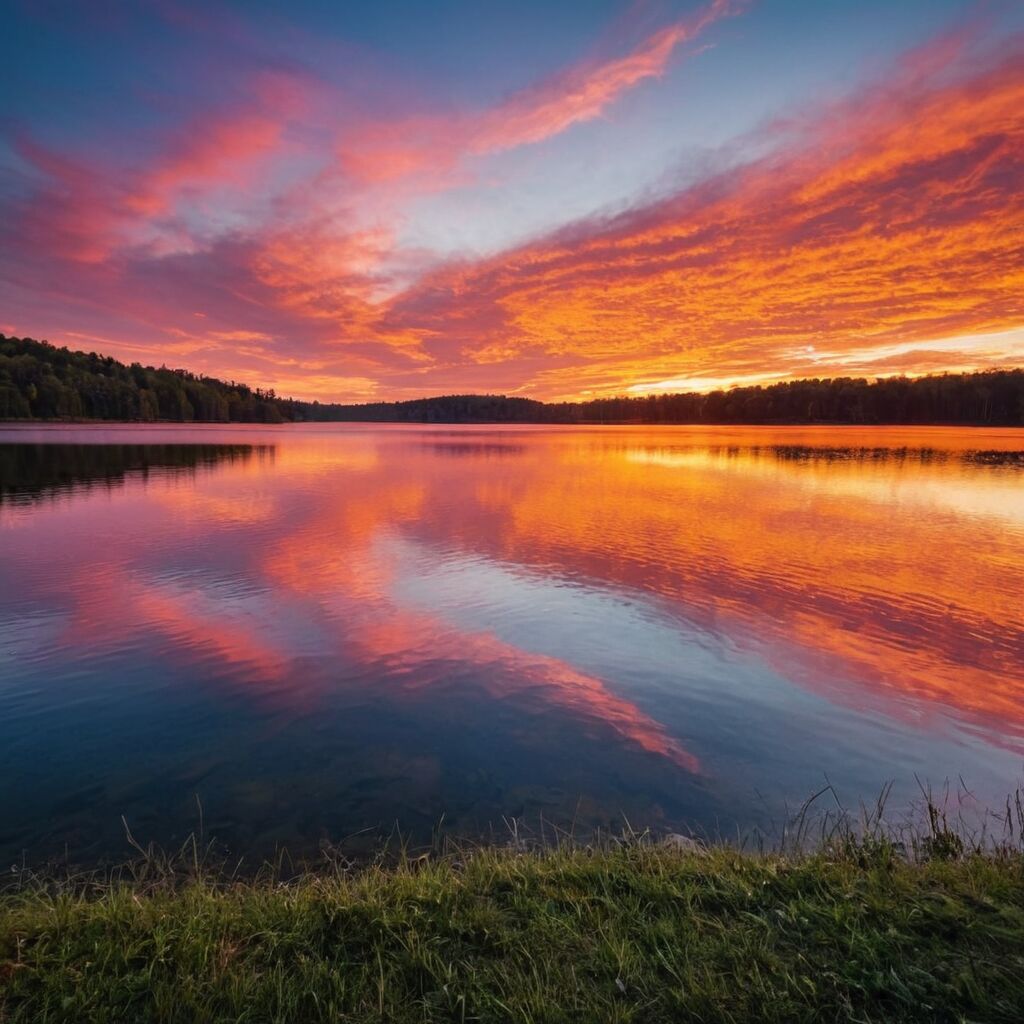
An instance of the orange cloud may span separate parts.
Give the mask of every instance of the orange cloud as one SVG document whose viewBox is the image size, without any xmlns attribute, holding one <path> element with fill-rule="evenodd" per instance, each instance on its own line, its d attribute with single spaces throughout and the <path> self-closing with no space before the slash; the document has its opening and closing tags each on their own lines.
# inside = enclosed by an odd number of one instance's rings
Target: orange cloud
<svg viewBox="0 0 1024 1024">
<path fill-rule="evenodd" d="M 842 371 L 851 356 L 865 364 L 894 344 L 931 350 L 933 340 L 1004 332 L 1024 323 L 1024 57 L 1019 39 L 995 66 L 950 80 L 949 71 L 906 82 L 899 103 L 886 102 L 887 88 L 854 99 L 804 129 L 799 144 L 718 176 L 647 207 L 614 218 L 583 223 L 489 260 L 438 272 L 398 299 L 386 313 L 387 322 L 428 327 L 440 338 L 437 349 L 492 368 L 495 381 L 514 381 L 539 397 L 576 396 L 583 387 L 604 392 L 672 377 L 819 376 Z M 980 361 L 969 353 L 948 352 L 949 368 Z M 996 349 L 991 357 L 1005 360 L 1010 353 Z M 903 359 L 902 369 L 913 371 L 913 359 Z"/>
<path fill-rule="evenodd" d="M 115 173 L 20 138 L 17 150 L 47 183 L 12 206 L 5 226 L 6 276 L 26 299 L 8 315 L 23 333 L 36 333 L 30 316 L 61 312 L 60 327 L 109 337 L 111 354 L 158 361 L 164 351 L 186 352 L 194 370 L 243 379 L 301 397 L 343 401 L 469 391 L 504 391 L 551 399 L 636 391 L 683 390 L 802 377 L 965 370 L 1021 362 L 1024 342 L 1024 39 L 1006 38 L 998 51 L 978 56 L 967 37 L 946 36 L 909 55 L 872 88 L 771 127 L 770 152 L 619 215 L 595 216 L 496 255 L 448 262 L 400 242 L 416 210 L 405 205 L 427 190 L 458 187 L 468 159 L 547 139 L 602 112 L 627 90 L 660 74 L 679 47 L 737 8 L 720 1 L 652 35 L 626 56 L 584 62 L 475 115 L 354 123 L 340 147 L 348 177 L 334 167 L 340 124 L 330 117 L 324 83 L 284 74 L 254 79 L 251 95 L 194 120 L 193 130 L 166 141 L 148 167 Z M 224 192 L 241 205 L 257 200 L 231 227 L 210 228 L 196 210 Z"/>
</svg>

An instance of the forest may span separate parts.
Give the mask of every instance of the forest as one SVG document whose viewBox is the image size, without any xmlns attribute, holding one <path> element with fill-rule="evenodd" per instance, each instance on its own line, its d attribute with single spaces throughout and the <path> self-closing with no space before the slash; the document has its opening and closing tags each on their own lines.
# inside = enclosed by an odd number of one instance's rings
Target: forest
<svg viewBox="0 0 1024 1024">
<path fill-rule="evenodd" d="M 111 357 L 75 351 L 27 338 L 21 339 L 0 335 L 0 419 L 158 421 L 189 422 L 249 422 L 278 423 L 298 418 L 293 407 L 299 404 L 277 398 L 274 392 L 193 374 L 185 370 L 147 367 L 134 363 L 128 366 Z"/>
<path fill-rule="evenodd" d="M 308 402 L 278 397 L 274 391 L 197 375 L 186 370 L 127 365 L 108 356 L 73 351 L 44 342 L 0 336 L 0 419 L 279 423 L 299 421 L 351 421 L 441 423 L 664 424 L 940 424 L 1024 426 L 1024 369 L 1001 369 L 970 373 L 949 373 L 918 377 L 808 379 L 710 392 L 603 398 L 582 402 L 549 403 L 499 395 L 453 395 L 405 401 L 350 404 Z"/>
</svg>

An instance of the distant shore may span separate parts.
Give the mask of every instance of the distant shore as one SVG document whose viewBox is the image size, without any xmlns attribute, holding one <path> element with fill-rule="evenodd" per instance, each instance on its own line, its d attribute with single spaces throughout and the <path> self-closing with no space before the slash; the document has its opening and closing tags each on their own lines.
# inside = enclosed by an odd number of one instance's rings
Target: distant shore
<svg viewBox="0 0 1024 1024">
<path fill-rule="evenodd" d="M 0 334 L 0 420 L 91 422 L 257 423 L 267 425 L 292 422 L 510 423 L 556 425 L 681 425 L 692 426 L 873 425 L 1024 426 L 1024 368 L 1009 368 L 914 377 L 811 378 L 701 392 L 635 393 L 573 401 L 549 401 L 499 394 L 450 394 L 424 398 L 354 404 L 300 400 L 278 396 L 274 389 L 221 380 L 180 369 L 125 364 L 113 358 Z"/>
<path fill-rule="evenodd" d="M 637 421 L 567 422 L 516 420 L 434 420 L 426 421 L 404 420 L 302 420 L 265 423 L 246 421 L 202 421 L 105 419 L 6 419 L 0 418 L 0 427 L 24 427 L 28 428 L 89 426 L 96 427 L 133 427 L 226 428 L 237 427 L 285 429 L 298 426 L 388 426 L 503 426 L 583 428 L 592 427 L 677 427 L 777 429 L 846 429 L 850 430 L 931 428 L 983 430 L 1024 430 L 1024 425 L 952 422 L 902 423 L 853 423 L 841 421 L 770 421 L 755 423 L 710 423 Z"/>
</svg>

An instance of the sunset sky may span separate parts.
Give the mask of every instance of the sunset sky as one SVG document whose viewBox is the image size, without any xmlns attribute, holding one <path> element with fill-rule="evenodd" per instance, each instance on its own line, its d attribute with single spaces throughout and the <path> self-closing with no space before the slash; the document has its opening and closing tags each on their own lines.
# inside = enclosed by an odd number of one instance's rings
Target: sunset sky
<svg viewBox="0 0 1024 1024">
<path fill-rule="evenodd" d="M 155 365 L 178 366 L 320 400 L 360 401 L 486 390 L 546 399 L 693 389 L 812 376 L 875 375 L 1024 365 L 1024 2 L 938 0 L 758 0 L 466 3 L 257 3 L 55 3 L 5 0 L 0 71 L 0 330 Z"/>
</svg>

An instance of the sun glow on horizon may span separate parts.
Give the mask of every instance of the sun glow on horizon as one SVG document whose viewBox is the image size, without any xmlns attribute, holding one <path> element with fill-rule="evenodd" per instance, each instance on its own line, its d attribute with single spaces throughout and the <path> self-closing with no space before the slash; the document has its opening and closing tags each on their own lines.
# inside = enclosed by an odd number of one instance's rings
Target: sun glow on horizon
<svg viewBox="0 0 1024 1024">
<path fill-rule="evenodd" d="M 1024 327 L 984 334 L 965 335 L 924 342 L 897 343 L 872 350 L 870 355 L 819 353 L 811 344 L 805 347 L 806 357 L 809 363 L 823 362 L 831 368 L 828 374 L 806 372 L 787 375 L 764 373 L 722 378 L 708 377 L 673 378 L 632 384 L 625 389 L 626 393 L 637 395 L 672 393 L 704 393 L 741 387 L 760 386 L 826 377 L 844 376 L 883 379 L 898 377 L 915 378 L 937 373 L 967 373 L 1016 367 L 1024 358 Z M 966 360 L 958 364 L 945 365 L 938 369 L 872 371 L 872 363 L 918 352 L 940 353 L 951 352 Z"/>
</svg>

